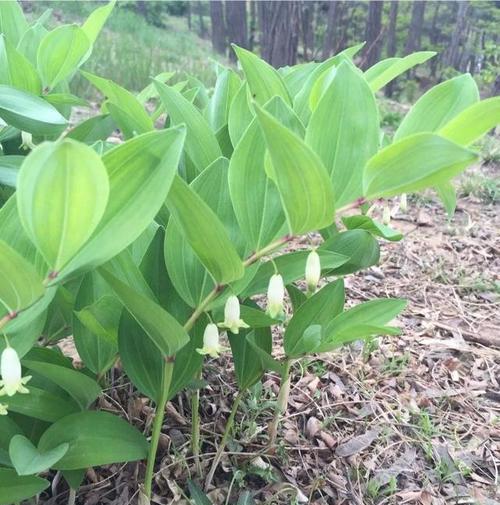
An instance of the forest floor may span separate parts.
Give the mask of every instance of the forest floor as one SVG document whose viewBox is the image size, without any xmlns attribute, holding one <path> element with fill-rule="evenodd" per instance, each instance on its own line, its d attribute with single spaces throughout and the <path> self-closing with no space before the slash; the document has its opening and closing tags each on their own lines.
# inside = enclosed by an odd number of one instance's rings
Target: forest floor
<svg viewBox="0 0 500 505">
<path fill-rule="evenodd" d="M 450 221 L 439 204 L 429 196 L 410 200 L 407 215 L 397 211 L 390 225 L 405 233 L 402 242 L 383 242 L 380 265 L 345 279 L 350 304 L 378 297 L 401 297 L 410 300 L 401 320 L 401 336 L 376 339 L 367 344 L 350 346 L 294 366 L 289 408 L 280 429 L 280 444 L 274 456 L 265 456 L 267 431 L 280 379 L 272 372 L 246 395 L 237 415 L 234 434 L 217 472 L 209 496 L 214 504 L 236 504 L 242 489 L 250 490 L 257 504 L 369 505 L 374 504 L 473 504 L 490 505 L 500 503 L 500 248 L 499 165 L 486 165 L 466 173 L 460 182 L 461 194 L 455 216 Z M 184 493 L 188 479 L 196 477 L 196 469 L 190 451 L 190 392 L 183 393 L 168 406 L 157 467 L 153 504 L 189 504 Z M 204 374 L 208 385 L 201 390 L 202 474 L 207 474 L 238 387 L 230 371 L 232 362 L 228 355 L 208 362 Z M 107 504 L 124 505 L 137 503 L 137 484 L 145 468 L 134 463 L 90 471 L 76 501 L 86 505 Z M 123 376 L 119 377 L 102 398 L 100 407 L 122 414 L 148 433 L 154 413 L 147 400 L 138 396 Z M 62 495 L 45 503 L 66 503 Z M 307 246 L 297 242 L 295 248 Z"/>
</svg>

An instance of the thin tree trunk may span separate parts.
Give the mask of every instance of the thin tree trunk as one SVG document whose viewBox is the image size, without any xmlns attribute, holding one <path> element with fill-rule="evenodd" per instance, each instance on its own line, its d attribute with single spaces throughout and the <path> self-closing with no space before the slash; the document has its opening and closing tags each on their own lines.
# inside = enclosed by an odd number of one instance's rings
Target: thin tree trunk
<svg viewBox="0 0 500 505">
<path fill-rule="evenodd" d="M 394 57 L 396 54 L 397 48 L 396 29 L 397 23 L 398 5 L 398 1 L 394 1 L 390 4 L 389 23 L 387 35 L 387 57 Z M 392 97 L 394 89 L 394 80 L 386 84 L 385 91 L 385 96 L 389 98 Z"/>
<path fill-rule="evenodd" d="M 199 25 L 199 33 L 201 38 L 204 38 L 206 35 L 206 30 L 203 17 L 203 6 L 201 1 L 198 1 L 197 4 L 198 9 Z"/>
<path fill-rule="evenodd" d="M 406 43 L 405 54 L 409 54 L 419 50 L 421 46 L 421 39 L 424 17 L 426 2 L 424 0 L 420 1 L 414 1 L 412 9 L 411 19 L 410 23 L 409 32 Z"/>
<path fill-rule="evenodd" d="M 257 18 L 256 15 L 256 0 L 250 0 L 250 16 L 249 33 L 249 37 L 248 46 L 249 50 L 253 51 L 256 41 Z"/>
<path fill-rule="evenodd" d="M 301 1 L 301 10 L 300 10 L 302 30 L 303 48 L 303 56 L 305 61 L 309 61 L 312 57 L 314 53 L 314 42 L 315 38 L 314 33 L 315 3 L 308 1 Z"/>
<path fill-rule="evenodd" d="M 441 4 L 441 2 L 435 2 L 435 8 L 434 12 L 429 36 L 432 50 L 436 46 L 439 41 L 439 33 L 437 29 L 437 25 L 439 12 Z M 431 77 L 433 79 L 436 77 L 437 69 L 440 58 L 435 57 L 430 59 Z"/>
<path fill-rule="evenodd" d="M 191 2 L 187 2 L 186 13 L 187 17 L 187 21 L 188 29 L 190 30 L 192 29 L 191 10 Z"/>
<path fill-rule="evenodd" d="M 338 23 L 338 8 L 340 2 L 333 1 L 328 4 L 327 20 L 327 24 L 326 31 L 323 44 L 322 59 L 326 59 L 333 53 L 334 49 L 335 36 L 336 32 L 336 27 Z"/>
<path fill-rule="evenodd" d="M 456 68 L 458 66 L 460 58 L 460 47 L 466 24 L 466 18 L 469 5 L 469 1 L 465 0 L 458 3 L 458 7 L 455 28 L 452 34 L 450 44 L 445 59 L 445 65 Z"/>
<path fill-rule="evenodd" d="M 248 48 L 247 22 L 246 5 L 246 1 L 239 1 L 231 0 L 225 2 L 226 12 L 226 18 L 228 42 L 233 43 L 241 47 Z M 229 54 L 232 61 L 236 61 L 236 54 L 231 50 Z"/>
<path fill-rule="evenodd" d="M 224 20 L 223 3 L 219 0 L 212 0 L 210 3 L 211 31 L 212 45 L 215 51 L 221 54 L 226 54 L 226 30 Z"/>
<path fill-rule="evenodd" d="M 373 0 L 369 4 L 365 34 L 366 46 L 363 62 L 363 67 L 368 68 L 377 62 L 380 58 L 383 40 L 382 35 L 383 34 L 382 21 L 383 1 Z"/>
<path fill-rule="evenodd" d="M 295 64 L 297 60 L 298 38 L 299 29 L 300 5 L 298 2 L 285 1 L 262 1 L 258 3 L 258 14 L 261 37 L 261 49 L 262 57 L 273 66 L 278 67 Z"/>
</svg>

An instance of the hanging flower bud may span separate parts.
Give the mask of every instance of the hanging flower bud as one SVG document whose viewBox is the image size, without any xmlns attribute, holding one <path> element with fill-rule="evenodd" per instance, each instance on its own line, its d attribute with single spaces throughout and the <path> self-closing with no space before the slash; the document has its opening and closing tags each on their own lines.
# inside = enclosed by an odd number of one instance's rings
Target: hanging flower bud
<svg viewBox="0 0 500 505">
<path fill-rule="evenodd" d="M 389 206 L 386 204 L 384 207 L 383 212 L 383 216 L 382 220 L 384 225 L 389 225 L 391 220 L 391 212 Z"/>
<path fill-rule="evenodd" d="M 268 301 L 267 309 L 267 313 L 270 317 L 275 318 L 281 315 L 283 311 L 284 291 L 284 286 L 282 276 L 279 274 L 274 274 L 270 279 L 268 287 L 267 295 Z"/>
<path fill-rule="evenodd" d="M 405 193 L 403 193 L 400 198 L 400 203 L 399 205 L 401 212 L 406 213 L 407 211 L 407 194 Z"/>
<path fill-rule="evenodd" d="M 204 333 L 203 340 L 203 348 L 196 349 L 199 354 L 205 355 L 209 355 L 214 358 L 218 358 L 219 354 L 227 350 L 228 349 L 220 345 L 219 340 L 219 333 L 218 329 L 216 325 L 211 323 L 206 326 Z"/>
<path fill-rule="evenodd" d="M 312 250 L 307 257 L 305 273 L 305 277 L 307 285 L 308 291 L 312 293 L 316 291 L 317 286 L 321 276 L 321 266 L 319 254 L 314 250 Z"/>
<path fill-rule="evenodd" d="M 24 131 L 21 131 L 21 138 L 22 142 L 20 146 L 21 149 L 26 150 L 32 150 L 37 146 L 33 143 L 32 138 L 32 134 Z"/>
<path fill-rule="evenodd" d="M 17 352 L 12 347 L 7 346 L 2 353 L 0 361 L 0 372 L 2 379 L 0 382 L 0 396 L 6 395 L 11 397 L 17 393 L 21 393 L 25 394 L 29 392 L 25 385 L 31 378 L 31 375 L 23 378 L 21 375 L 21 364 Z"/>
<path fill-rule="evenodd" d="M 240 305 L 239 301 L 237 297 L 232 294 L 227 300 L 225 305 L 224 314 L 225 317 L 224 322 L 219 324 L 219 327 L 227 329 L 234 334 L 238 334 L 240 328 L 246 328 L 250 327 L 240 318 Z"/>
<path fill-rule="evenodd" d="M 0 416 L 9 414 L 8 413 L 8 405 L 7 405 L 0 403 Z"/>
</svg>

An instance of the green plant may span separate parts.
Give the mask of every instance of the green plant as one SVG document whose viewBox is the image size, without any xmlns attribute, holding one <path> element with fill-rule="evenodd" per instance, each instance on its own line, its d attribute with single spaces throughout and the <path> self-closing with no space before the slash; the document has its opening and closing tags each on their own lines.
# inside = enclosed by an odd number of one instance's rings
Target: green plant
<svg viewBox="0 0 500 505">
<path fill-rule="evenodd" d="M 80 74 L 105 96 L 100 113 L 67 131 L 67 119 L 71 106 L 80 100 L 67 92 L 68 82 L 85 59 L 113 4 L 96 9 L 82 27 L 67 25 L 46 33 L 40 20 L 29 28 L 17 3 L 0 3 L 7 82 L 0 84 L 0 116 L 6 125 L 1 129 L 0 183 L 10 191 L 0 213 L 0 329 L 6 337 L 2 340 L 2 393 L 9 395 L 0 412 L 0 503 L 19 501 L 41 492 L 50 484 L 36 475 L 49 469 L 59 470 L 74 491 L 78 488 L 88 467 L 124 461 L 146 460 L 142 502 L 150 501 L 158 445 L 167 401 L 202 377 L 205 355 L 214 358 L 226 350 L 219 340 L 220 331 L 227 331 L 239 389 L 205 484 L 208 489 L 232 430 L 241 400 L 269 369 L 281 377 L 281 386 L 269 435 L 269 450 L 276 451 L 281 415 L 286 411 L 294 363 L 358 340 L 399 333 L 390 323 L 405 307 L 404 299 L 377 299 L 346 307 L 343 277 L 379 262 L 379 240 L 400 240 L 401 234 L 363 214 L 369 202 L 437 186 L 449 192 L 450 180 L 478 158 L 467 146 L 498 122 L 499 98 L 480 102 L 474 82 L 467 74 L 438 85 L 423 96 L 405 116 L 391 144 L 381 149 L 378 108 L 374 93 L 403 72 L 434 55 L 429 51 L 380 62 L 363 74 L 351 61 L 360 44 L 306 70 L 300 90 L 292 85 L 303 68 L 294 66 L 279 73 L 251 52 L 235 47 L 243 73 L 219 67 L 213 93 L 193 77 L 171 85 L 172 74 L 161 74 L 137 96 L 112 81 L 82 70 Z M 97 410 L 95 402 L 118 356 L 132 384 L 156 405 L 150 441 L 119 417 Z M 79 371 L 53 346 L 59 338 L 72 335 L 86 369 Z M 282 247 L 311 232 L 319 232 L 324 239 L 316 249 L 283 253 Z M 193 454 L 199 456 L 198 393 L 192 394 Z M 283 328 L 284 358 L 274 358 L 271 327 Z M 27 59 L 33 43 L 18 44 L 30 31 L 41 35 L 35 65 Z M 118 127 L 123 141 L 117 146 L 108 142 L 109 133 Z M 267 293 L 266 312 L 253 298 Z M 147 100 L 155 106 L 151 114 L 143 107 Z M 291 304 L 285 312 L 285 291 Z M 166 128 L 154 129 L 160 119 Z"/>
</svg>

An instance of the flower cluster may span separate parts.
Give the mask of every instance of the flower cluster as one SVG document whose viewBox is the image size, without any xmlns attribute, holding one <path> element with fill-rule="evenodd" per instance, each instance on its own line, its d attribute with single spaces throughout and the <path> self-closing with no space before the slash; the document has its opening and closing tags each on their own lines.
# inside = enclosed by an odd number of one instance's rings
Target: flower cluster
<svg viewBox="0 0 500 505">
<path fill-rule="evenodd" d="M 30 392 L 25 386 L 31 378 L 31 376 L 22 377 L 22 369 L 18 354 L 13 348 L 7 345 L 7 346 L 2 353 L 0 360 L 0 373 L 2 378 L 0 381 L 0 396 L 6 395 L 10 397 L 15 395 L 17 393 L 26 394 Z M 8 411 L 7 412 L 8 405 L 0 403 L 0 415 L 7 415 Z"/>
</svg>

